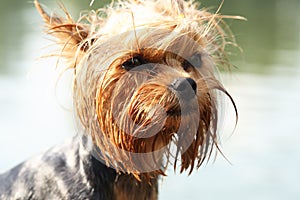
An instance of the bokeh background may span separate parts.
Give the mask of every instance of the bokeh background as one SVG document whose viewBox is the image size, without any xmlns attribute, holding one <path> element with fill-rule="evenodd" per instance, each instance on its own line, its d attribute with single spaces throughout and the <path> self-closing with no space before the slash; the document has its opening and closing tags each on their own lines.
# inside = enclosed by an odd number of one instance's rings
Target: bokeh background
<svg viewBox="0 0 300 200">
<path fill-rule="evenodd" d="M 160 187 L 160 199 L 180 199 L 265 200 L 300 199 L 299 171 L 300 167 L 300 116 L 300 11 L 300 0 L 226 0 L 220 13 L 235 15 L 243 15 L 248 21 L 226 20 L 232 28 L 237 40 L 243 51 L 234 50 L 231 57 L 236 68 L 228 75 L 223 74 L 225 85 L 236 101 L 240 116 L 236 132 L 231 136 L 232 125 L 221 135 L 222 142 L 221 148 L 231 164 L 226 159 L 219 155 L 214 162 L 210 162 L 191 176 L 171 174 L 168 178 L 164 178 Z M 55 67 L 56 59 L 37 59 L 43 54 L 49 52 L 49 48 L 44 48 L 51 44 L 42 33 L 42 22 L 35 9 L 32 2 L 21 0 L 0 0 L 0 17 L 1 21 L 0 30 L 0 172 L 8 169 L 31 156 L 39 153 L 75 134 L 72 111 L 71 94 L 70 90 L 72 82 L 71 73 L 65 73 L 58 82 L 59 74 Z M 89 0 L 61 0 L 76 19 L 80 10 L 91 9 Z M 209 7 L 213 11 L 217 10 L 220 0 L 203 0 L 201 6 Z M 56 1 L 50 0 L 41 0 L 51 11 L 59 10 Z M 95 0 L 93 8 L 103 5 L 106 1 Z M 231 116 L 232 109 L 229 105 L 227 113 Z M 235 120 L 227 117 L 229 121 Z"/>
</svg>

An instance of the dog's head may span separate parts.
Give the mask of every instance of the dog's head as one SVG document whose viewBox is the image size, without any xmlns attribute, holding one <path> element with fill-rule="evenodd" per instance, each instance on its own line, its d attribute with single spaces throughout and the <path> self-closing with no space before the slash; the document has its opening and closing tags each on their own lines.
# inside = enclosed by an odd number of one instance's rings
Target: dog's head
<svg viewBox="0 0 300 200">
<path fill-rule="evenodd" d="M 161 0 L 157 1 L 129 0 L 119 2 L 106 8 L 91 12 L 81 18 L 78 22 L 74 22 L 66 11 L 66 19 L 55 15 L 50 16 L 43 10 L 39 3 L 35 2 L 48 27 L 48 33 L 53 35 L 58 39 L 57 43 L 62 45 L 61 56 L 67 60 L 75 72 L 74 89 L 74 105 L 77 116 L 85 134 L 90 136 L 94 145 L 95 156 L 118 171 L 131 173 L 138 178 L 142 175 L 148 176 L 159 173 L 163 174 L 168 163 L 174 164 L 175 170 L 178 166 L 181 172 L 187 170 L 192 172 L 195 167 L 199 167 L 206 158 L 210 157 L 213 147 L 217 146 L 218 110 L 218 98 L 217 91 L 221 91 L 229 97 L 235 107 L 234 101 L 214 75 L 218 65 L 225 66 L 229 64 L 225 50 L 225 46 L 232 41 L 221 26 L 225 24 L 222 19 L 228 17 L 217 14 L 212 14 L 205 10 L 198 10 L 195 3 L 178 0 Z"/>
</svg>

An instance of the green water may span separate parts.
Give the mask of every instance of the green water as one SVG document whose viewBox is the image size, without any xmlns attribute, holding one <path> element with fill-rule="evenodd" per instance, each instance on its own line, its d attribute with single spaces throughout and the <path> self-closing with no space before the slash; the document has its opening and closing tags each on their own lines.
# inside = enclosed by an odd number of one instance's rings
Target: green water
<svg viewBox="0 0 300 200">
<path fill-rule="evenodd" d="M 274 65 L 281 64 L 289 66 L 296 66 L 293 56 L 283 56 L 278 54 L 283 51 L 295 51 L 299 50 L 299 15 L 300 1 L 294 0 L 267 0 L 263 1 L 257 0 L 226 0 L 221 11 L 222 14 L 235 15 L 240 15 L 245 17 L 249 21 L 227 20 L 227 22 L 231 27 L 236 37 L 238 43 L 243 50 L 243 53 L 234 49 L 232 59 L 239 68 L 239 71 L 245 71 L 259 73 L 271 72 Z M 0 15 L 1 20 L 0 35 L 0 73 L 17 73 L 20 66 L 16 66 L 16 60 L 22 60 L 26 55 L 26 46 L 22 46 L 26 35 L 31 34 L 38 20 L 36 18 L 29 21 L 30 17 L 24 17 L 27 15 L 34 14 L 33 4 L 28 1 L 14 0 L 11 1 L 1 0 Z M 63 2 L 76 19 L 80 10 L 85 10 L 90 9 L 89 5 L 89 1 L 78 1 L 64 0 Z M 220 0 L 207 0 L 202 2 L 201 6 L 208 7 L 214 12 L 220 3 Z M 57 1 L 40 1 L 48 6 L 49 10 L 58 9 Z M 96 1 L 91 8 L 96 8 L 103 5 L 106 1 Z"/>
</svg>

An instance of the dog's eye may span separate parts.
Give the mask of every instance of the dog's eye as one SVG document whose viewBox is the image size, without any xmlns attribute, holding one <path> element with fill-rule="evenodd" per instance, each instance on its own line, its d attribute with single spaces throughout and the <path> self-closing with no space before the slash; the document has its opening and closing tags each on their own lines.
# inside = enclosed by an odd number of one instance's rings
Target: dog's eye
<svg viewBox="0 0 300 200">
<path fill-rule="evenodd" d="M 122 68 L 128 71 L 134 68 L 143 64 L 144 64 L 144 63 L 143 59 L 139 56 L 134 56 L 136 57 L 133 57 L 129 59 L 122 64 Z"/>
<path fill-rule="evenodd" d="M 183 65 L 183 69 L 186 71 L 190 71 L 189 70 L 190 67 L 199 68 L 203 65 L 202 64 L 201 54 L 197 53 L 193 55 L 189 58 L 190 59 L 184 61 L 182 67 Z"/>
</svg>

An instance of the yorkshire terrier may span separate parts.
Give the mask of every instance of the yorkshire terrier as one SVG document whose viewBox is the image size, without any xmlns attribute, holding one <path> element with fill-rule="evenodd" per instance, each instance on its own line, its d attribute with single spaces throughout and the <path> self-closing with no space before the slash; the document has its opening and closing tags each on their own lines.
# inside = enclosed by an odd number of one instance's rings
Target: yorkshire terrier
<svg viewBox="0 0 300 200">
<path fill-rule="evenodd" d="M 210 158 L 214 149 L 218 149 L 218 130 L 221 93 L 229 97 L 237 113 L 236 107 L 232 98 L 216 77 L 217 67 L 230 66 L 226 50 L 227 44 L 234 44 L 234 39 L 223 18 L 241 18 L 234 16 L 227 16 L 209 12 L 205 9 L 198 9 L 198 4 L 192 1 L 176 0 L 121 0 L 97 11 L 91 11 L 75 22 L 63 6 L 66 18 L 55 14 L 49 15 L 39 3 L 35 0 L 35 6 L 43 18 L 49 34 L 56 38 L 56 44 L 60 46 L 59 57 L 65 59 L 68 67 L 74 70 L 74 83 L 73 88 L 75 117 L 77 121 L 79 134 L 69 142 L 51 149 L 42 155 L 28 160 L 0 176 L 0 199 L 69 199 L 132 200 L 153 200 L 158 198 L 158 180 L 160 176 L 166 176 L 167 165 L 173 165 L 174 170 L 193 172 L 206 160 Z"/>
</svg>

